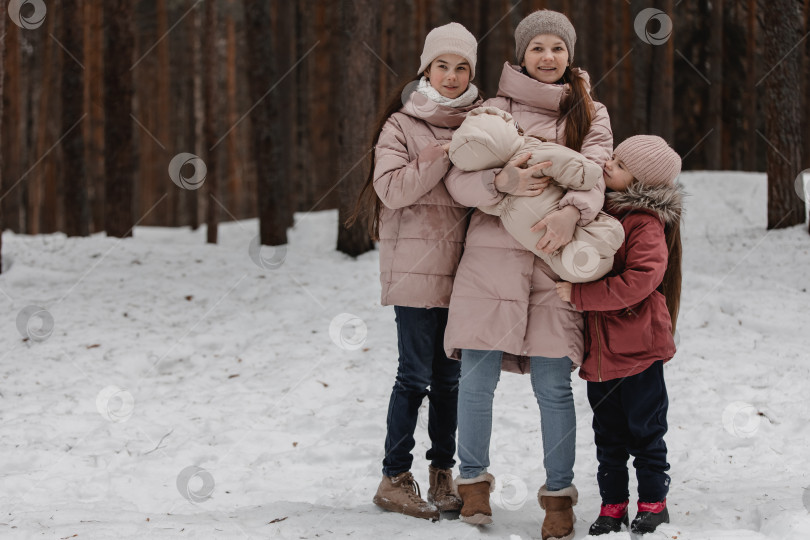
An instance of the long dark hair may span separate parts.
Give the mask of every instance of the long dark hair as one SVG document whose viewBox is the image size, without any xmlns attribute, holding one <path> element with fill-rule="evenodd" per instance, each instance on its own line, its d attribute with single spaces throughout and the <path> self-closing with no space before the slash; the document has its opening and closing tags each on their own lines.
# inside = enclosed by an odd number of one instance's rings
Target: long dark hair
<svg viewBox="0 0 810 540">
<path fill-rule="evenodd" d="M 680 215 L 677 221 L 670 223 L 665 226 L 665 236 L 668 252 L 668 256 L 667 267 L 661 285 L 662 292 L 665 298 L 667 307 L 670 315 L 673 335 L 675 334 L 680 303 L 682 274 L 682 248 L 680 230 Z"/>
<path fill-rule="evenodd" d="M 573 73 L 571 67 L 567 66 L 561 81 L 570 85 L 571 91 L 561 104 L 561 116 L 566 119 L 565 138 L 565 146 L 579 152 L 582 148 L 583 142 L 591 127 L 594 113 L 593 95 L 589 91 L 584 78 Z"/>
<path fill-rule="evenodd" d="M 354 210 L 343 224 L 347 229 L 353 226 L 359 217 L 367 215 L 367 230 L 372 240 L 379 240 L 379 226 L 381 207 L 381 201 L 373 186 L 374 179 L 376 146 L 378 142 L 382 129 L 390 116 L 401 109 L 403 105 L 403 93 L 408 86 L 420 80 L 421 74 L 416 77 L 402 83 L 392 95 L 377 121 L 371 145 L 372 149 L 370 167 L 366 181 L 356 203 Z"/>
</svg>

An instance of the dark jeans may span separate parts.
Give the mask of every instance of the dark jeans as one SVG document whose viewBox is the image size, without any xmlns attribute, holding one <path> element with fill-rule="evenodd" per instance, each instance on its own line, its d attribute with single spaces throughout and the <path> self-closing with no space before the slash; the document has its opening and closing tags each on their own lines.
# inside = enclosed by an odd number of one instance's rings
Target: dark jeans
<svg viewBox="0 0 810 540">
<path fill-rule="evenodd" d="M 392 476 L 410 470 L 413 460 L 411 453 L 415 445 L 414 434 L 417 422 L 419 408 L 425 396 L 429 398 L 428 432 L 432 444 L 425 457 L 437 468 L 452 468 L 455 464 L 458 386 L 460 373 L 460 362 L 446 357 L 443 344 L 448 312 L 447 308 L 433 308 L 429 309 L 395 306 L 398 336 L 399 366 L 388 409 L 383 475 Z"/>
<path fill-rule="evenodd" d="M 634 456 L 633 464 L 636 470 L 639 500 L 643 502 L 660 502 L 666 498 L 670 482 L 664 437 L 667 430 L 667 419 L 668 399 L 663 373 L 663 361 L 658 361 L 642 372 L 632 376 L 603 382 L 587 382 L 588 399 L 594 412 L 593 426 L 599 464 L 597 478 L 603 504 L 617 504 L 629 499 L 627 462 L 630 455 Z"/>
</svg>

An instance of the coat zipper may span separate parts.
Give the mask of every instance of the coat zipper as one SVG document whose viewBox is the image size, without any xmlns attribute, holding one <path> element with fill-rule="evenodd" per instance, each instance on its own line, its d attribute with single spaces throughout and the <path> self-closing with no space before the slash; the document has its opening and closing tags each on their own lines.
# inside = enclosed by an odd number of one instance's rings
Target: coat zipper
<svg viewBox="0 0 810 540">
<path fill-rule="evenodd" d="M 601 343 L 601 339 L 599 327 L 600 320 L 599 313 L 595 313 L 596 322 L 595 326 L 596 330 L 598 347 L 597 350 L 598 352 L 597 357 L 598 361 L 597 366 L 597 370 L 598 378 L 599 382 L 602 382 L 601 369 L 601 349 L 602 351 Z"/>
</svg>

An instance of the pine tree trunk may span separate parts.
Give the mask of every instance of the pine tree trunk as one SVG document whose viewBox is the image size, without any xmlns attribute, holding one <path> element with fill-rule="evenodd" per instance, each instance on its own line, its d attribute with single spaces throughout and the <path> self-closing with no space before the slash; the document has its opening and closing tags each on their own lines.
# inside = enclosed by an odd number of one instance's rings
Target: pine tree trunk
<svg viewBox="0 0 810 540">
<path fill-rule="evenodd" d="M 155 146 L 155 150 L 159 157 L 156 162 L 152 172 L 157 190 L 148 201 L 146 211 L 164 197 L 176 186 L 167 179 L 167 164 L 173 156 L 169 148 L 164 146 L 170 144 L 173 127 L 170 123 L 171 113 L 171 82 L 172 76 L 170 54 L 170 40 L 162 39 L 157 45 L 154 51 L 158 59 L 157 68 L 157 79 L 155 83 L 157 94 L 157 106 L 158 116 L 156 120 L 156 137 L 164 147 Z M 168 0 L 157 0 L 157 31 L 159 36 L 164 36 L 169 31 L 168 6 Z M 155 212 L 156 220 L 163 226 L 167 226 L 171 218 L 162 212 Z M 166 209 L 166 205 L 162 205 L 162 209 Z"/>
<path fill-rule="evenodd" d="M 757 0 L 747 0 L 746 61 L 746 89 L 744 101 L 744 110 L 746 111 L 745 128 L 745 171 L 757 171 L 756 153 L 757 141 L 756 131 L 757 127 L 757 118 L 756 109 L 758 89 L 756 85 L 757 79 L 756 74 L 756 46 L 757 26 L 756 12 Z"/>
<path fill-rule="evenodd" d="M 237 112 L 238 100 L 237 46 L 236 31 L 236 25 L 234 13 L 236 6 L 235 0 L 228 0 L 226 19 L 226 60 L 225 64 L 226 76 L 226 110 L 227 126 L 233 126 L 238 122 L 239 116 Z M 227 162 L 226 166 L 227 172 L 226 205 L 232 209 L 237 219 L 241 219 L 247 215 L 251 215 L 249 209 L 245 207 L 241 168 L 242 161 L 237 132 L 230 132 L 225 143 L 227 147 Z"/>
<path fill-rule="evenodd" d="M 810 124 L 810 39 L 805 38 L 804 51 L 804 92 L 801 93 L 804 97 L 804 128 L 804 162 L 802 166 L 806 174 L 810 175 L 810 133 L 808 133 L 807 128 Z M 810 0 L 804 0 L 804 29 L 805 37 L 810 31 Z M 804 201 L 810 201 L 810 193 L 804 193 Z M 810 232 L 810 210 L 807 218 L 808 232 Z"/>
<path fill-rule="evenodd" d="M 632 124 L 634 133 L 647 133 L 649 129 L 649 119 L 651 96 L 651 81 L 653 50 L 659 46 L 637 40 L 632 57 L 627 59 L 632 62 L 633 76 Z M 642 0 L 632 0 L 632 13 L 638 13 L 647 7 L 647 3 Z M 650 22 L 648 24 L 651 29 L 654 23 Z"/>
<path fill-rule="evenodd" d="M 603 79 L 607 72 L 605 65 L 606 49 L 609 46 L 605 39 L 606 34 L 607 12 L 611 3 L 602 0 L 594 3 L 592 8 L 588 10 L 589 14 L 587 18 L 590 29 L 588 37 L 586 35 L 588 55 L 587 63 L 578 61 L 579 64 L 585 66 L 591 78 L 593 84 L 595 84 Z M 613 41 L 613 35 L 611 35 L 611 41 Z M 598 92 L 597 88 L 594 92 Z"/>
<path fill-rule="evenodd" d="M 479 87 L 489 96 L 494 96 L 497 91 L 504 62 L 516 63 L 514 43 L 514 35 L 509 22 L 509 17 L 501 19 L 511 8 L 509 0 L 486 0 L 485 5 L 485 33 L 478 37 L 480 41 L 479 46 L 478 57 L 482 64 L 481 69 L 476 65 L 476 76 L 480 82 Z M 421 35 L 416 53 L 417 57 L 421 52 L 425 37 L 430 28 L 427 28 Z"/>
<path fill-rule="evenodd" d="M 133 185 L 135 165 L 132 141 L 133 130 L 132 111 L 133 84 L 132 73 L 134 38 L 132 29 L 133 11 L 130 0 L 107 0 L 104 4 L 104 17 L 106 28 L 106 41 L 104 61 L 105 86 L 104 99 L 105 121 L 105 230 L 109 236 L 122 237 L 132 236 L 133 221 Z"/>
<path fill-rule="evenodd" d="M 280 178 L 286 178 L 287 182 L 280 191 L 276 185 L 276 211 L 280 214 L 278 219 L 285 229 L 293 224 L 293 216 L 296 203 L 300 196 L 297 189 L 291 189 L 291 185 L 298 185 L 298 179 L 295 175 L 296 154 L 301 150 L 295 143 L 295 135 L 297 111 L 297 93 L 296 82 L 297 74 L 302 68 L 301 64 L 311 57 L 304 51 L 296 52 L 296 2 L 276 2 L 271 10 L 271 25 L 274 30 L 271 35 L 275 38 L 274 48 L 278 62 L 276 68 L 278 73 L 276 87 L 268 98 L 284 105 L 279 107 L 277 119 L 273 126 L 274 133 L 273 138 L 279 143 L 273 146 L 274 158 L 278 164 Z"/>
<path fill-rule="evenodd" d="M 771 71 L 765 77 L 767 160 L 768 194 L 768 229 L 788 227 L 804 222 L 804 202 L 796 192 L 794 184 L 801 169 L 801 82 L 800 78 L 801 58 L 799 54 L 788 54 L 801 38 L 801 25 L 802 17 L 799 4 L 793 0 L 771 0 L 770 6 L 765 12 L 764 38 L 765 66 L 771 66 Z"/>
<path fill-rule="evenodd" d="M 49 146 L 49 111 L 48 106 L 50 102 L 52 89 L 54 85 L 52 65 L 53 50 L 55 43 L 49 39 L 45 41 L 40 33 L 38 46 L 33 46 L 37 59 L 33 61 L 39 64 L 40 74 L 32 73 L 29 82 L 30 93 L 34 96 L 35 88 L 39 89 L 38 101 L 32 98 L 29 135 L 34 145 L 33 157 L 29 154 L 26 181 L 28 188 L 28 210 L 27 214 L 28 222 L 27 233 L 32 234 L 39 234 L 54 231 L 49 231 L 43 227 L 43 216 L 45 183 L 48 176 L 48 168 L 49 160 L 45 159 L 36 164 L 36 160 L 45 154 Z M 53 30 L 54 17 L 47 17 L 44 25 L 49 33 Z"/>
<path fill-rule="evenodd" d="M 63 46 L 73 55 L 64 54 L 62 64 L 62 133 L 66 133 L 73 128 L 76 123 L 83 120 L 84 115 L 83 46 L 83 19 L 78 0 L 63 0 L 61 4 Z M 84 138 L 83 130 L 78 126 L 62 141 L 63 153 L 63 166 L 59 169 L 63 177 L 65 214 L 65 231 L 68 236 L 87 236 L 89 232 L 89 212 L 87 196 Z"/>
<path fill-rule="evenodd" d="M 47 27 L 48 36 L 43 47 L 48 51 L 43 66 L 45 73 L 43 84 L 43 98 L 40 104 L 41 115 L 37 127 L 40 131 L 37 159 L 46 156 L 32 173 L 41 175 L 41 203 L 39 225 L 39 233 L 52 233 L 62 230 L 63 206 L 61 197 L 62 187 L 57 165 L 61 162 L 62 150 L 56 143 L 63 136 L 69 137 L 79 131 L 78 125 L 70 134 L 60 131 L 61 123 L 53 120 L 61 117 L 61 101 L 59 97 L 61 90 L 61 57 L 62 50 L 50 36 L 59 34 L 59 16 L 47 18 L 43 27 Z"/>
<path fill-rule="evenodd" d="M 287 185 L 290 179 L 280 177 L 281 166 L 276 158 L 284 141 L 279 141 L 277 124 L 279 104 L 274 95 L 266 95 L 279 78 L 278 55 L 273 46 L 273 30 L 271 24 L 271 6 L 263 2 L 244 1 L 245 22 L 246 26 L 248 68 L 251 74 L 249 78 L 250 102 L 256 105 L 251 112 L 252 138 L 253 151 L 258 173 L 257 178 L 258 209 L 260 224 L 260 244 L 265 245 L 279 245 L 286 244 L 287 209 L 282 206 L 286 202 Z"/>
<path fill-rule="evenodd" d="M 90 201 L 91 221 L 90 232 L 104 231 L 105 207 L 104 202 L 105 172 L 104 133 L 104 76 L 103 55 L 104 47 L 103 4 L 85 0 L 84 4 L 85 20 L 84 61 L 85 67 L 85 111 L 89 116 L 82 122 L 85 133 L 85 164 L 88 177 L 86 184 Z"/>
<path fill-rule="evenodd" d="M 19 233 L 25 232 L 25 209 L 23 205 L 23 186 L 19 180 L 23 173 L 24 147 L 26 122 L 24 121 L 25 105 L 26 99 L 31 99 L 21 90 L 26 86 L 23 78 L 28 71 L 21 71 L 19 27 L 14 24 L 6 25 L 4 21 L 6 36 L 2 41 L 1 47 L 6 47 L 4 58 L 4 92 L 2 96 L 4 111 L 4 121 L 0 123 L 2 127 L 0 151 L 4 153 L 2 166 L 3 182 L 0 192 L 3 218 L 0 227 Z"/>
<path fill-rule="evenodd" d="M 5 62 L 6 18 L 5 13 L 0 13 L 0 36 L 3 36 L 0 40 L 0 126 L 3 126 L 3 89 L 5 74 Z M 5 193 L 4 189 L 5 181 L 3 173 L 4 169 L 2 135 L 2 131 L 0 131 L 0 193 Z M 5 228 L 4 223 L 4 213 L 0 204 L 0 274 L 2 274 L 3 265 L 2 262 L 2 234 Z"/>
<path fill-rule="evenodd" d="M 649 129 L 645 132 L 658 135 L 667 140 L 670 144 L 674 143 L 673 121 L 674 105 L 674 36 L 670 36 L 664 43 L 655 46 L 652 51 L 651 77 L 648 120 Z M 673 16 L 673 0 L 657 0 L 655 5 L 670 17 Z"/>
<path fill-rule="evenodd" d="M 203 42 L 204 71 L 206 79 L 204 86 L 204 137 L 207 154 L 206 164 L 208 172 L 205 181 L 205 187 L 207 194 L 207 207 L 206 211 L 207 239 L 208 243 L 216 244 L 218 235 L 218 163 L 219 152 L 216 146 L 217 139 L 217 124 L 218 112 L 217 102 L 219 78 L 217 56 L 218 52 L 217 41 L 217 24 L 216 1 L 208 0 L 205 4 L 204 20 L 205 38 Z"/>
<path fill-rule="evenodd" d="M 348 0 L 342 4 L 341 30 L 342 40 L 340 61 L 342 65 L 340 71 L 343 75 L 339 80 L 338 102 L 342 105 L 340 109 L 338 170 L 340 177 L 334 180 L 341 182 L 337 249 L 353 257 L 373 249 L 373 243 L 369 237 L 365 220 L 360 220 L 349 230 L 343 224 L 353 210 L 358 196 L 364 184 L 370 162 L 371 142 L 376 109 L 376 92 L 379 70 L 368 68 L 370 62 L 377 61 L 365 47 L 364 42 L 373 50 L 379 43 L 381 21 L 379 3 L 374 0 Z"/>
<path fill-rule="evenodd" d="M 633 19 L 630 4 L 622 0 L 620 4 L 621 14 L 622 40 L 623 46 L 620 50 L 620 58 L 625 57 L 617 69 L 621 75 L 620 82 L 620 100 L 622 114 L 613 116 L 614 144 L 617 145 L 632 134 L 636 133 L 633 126 L 631 113 L 633 109 L 634 95 L 634 66 L 633 57 L 638 47 L 643 47 L 644 43 L 639 43 L 633 29 Z M 619 121 L 620 117 L 624 121 Z M 623 56 L 630 53 L 627 57 Z M 613 111 L 609 112 L 614 115 Z"/>
<path fill-rule="evenodd" d="M 723 107 L 723 46 L 723 0 L 712 0 L 710 17 L 712 30 L 709 35 L 709 64 L 708 76 L 711 82 L 709 89 L 708 115 L 709 127 L 714 131 L 705 139 L 706 159 L 707 169 L 718 170 L 722 168 L 722 153 L 723 131 L 722 113 Z"/>
<path fill-rule="evenodd" d="M 191 88 L 191 98 L 188 105 L 189 109 L 188 121 L 192 136 L 191 143 L 194 155 L 201 156 L 205 147 L 202 131 L 203 120 L 202 75 L 203 60 L 202 55 L 202 46 L 203 34 L 201 8 L 195 4 L 192 13 L 189 15 L 192 21 L 193 31 L 190 37 L 192 53 Z M 186 190 L 185 193 L 188 207 L 189 223 L 193 231 L 198 229 L 200 222 L 200 213 L 199 204 L 200 198 L 199 190 Z"/>
</svg>

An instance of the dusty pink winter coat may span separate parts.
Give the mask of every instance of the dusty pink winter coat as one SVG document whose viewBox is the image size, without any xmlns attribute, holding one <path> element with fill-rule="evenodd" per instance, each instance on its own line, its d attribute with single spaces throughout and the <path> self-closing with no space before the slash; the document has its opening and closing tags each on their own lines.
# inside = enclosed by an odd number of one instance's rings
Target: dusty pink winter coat
<svg viewBox="0 0 810 540">
<path fill-rule="evenodd" d="M 556 295 L 555 283 L 559 278 L 546 263 L 518 243 L 504 228 L 499 218 L 476 210 L 472 216 L 465 242 L 464 253 L 458 269 L 451 298 L 448 324 L 445 335 L 445 350 L 450 357 L 460 358 L 460 349 L 498 350 L 516 356 L 569 357 L 575 365 L 580 365 L 583 357 L 583 315 Z M 512 114 L 526 135 L 535 135 L 560 144 L 564 143 L 565 120 L 560 118 L 560 102 L 569 90 L 569 86 L 542 83 L 520 73 L 520 67 L 505 63 L 501 77 L 497 97 L 487 100 L 484 105 L 498 107 Z M 500 169 L 478 172 L 464 172 L 454 167 L 445 180 L 449 193 L 460 203 L 470 207 L 497 204 L 504 197 L 494 188 L 494 177 Z M 601 103 L 595 103 L 595 112 L 590 130 L 580 152 L 602 167 L 613 150 L 613 137 L 607 110 Z M 581 211 L 580 225 L 585 225 L 595 217 L 604 202 L 604 180 L 590 191 L 568 191 L 559 206 L 574 205 Z M 519 366 L 504 361 L 504 369 L 525 372 L 527 363 L 523 359 Z"/>
<path fill-rule="evenodd" d="M 450 142 L 453 132 L 463 121 L 467 112 L 482 104 L 480 99 L 468 107 L 454 108 L 440 105 L 417 93 L 413 94 L 401 110 L 390 117 L 382 129 L 375 151 L 374 187 L 382 202 L 380 230 L 380 277 L 382 288 L 381 304 L 424 308 L 433 307 L 448 307 L 454 278 L 462 252 L 467 223 L 467 208 L 453 200 L 442 181 L 452 164 L 441 146 Z"/>
</svg>

